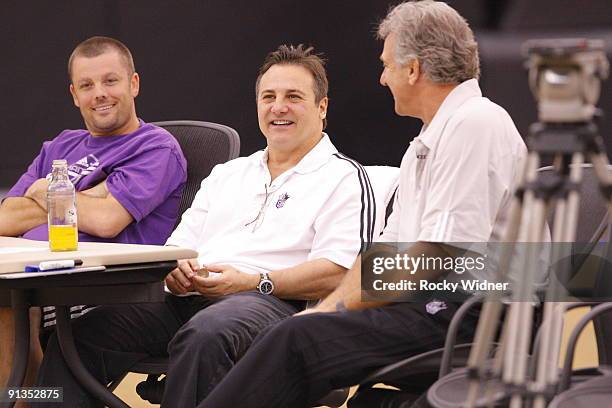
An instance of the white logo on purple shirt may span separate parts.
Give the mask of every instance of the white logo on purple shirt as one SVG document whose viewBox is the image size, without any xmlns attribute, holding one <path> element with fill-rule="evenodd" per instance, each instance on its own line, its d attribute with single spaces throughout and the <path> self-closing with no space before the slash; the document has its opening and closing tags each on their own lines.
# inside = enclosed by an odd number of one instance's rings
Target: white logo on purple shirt
<svg viewBox="0 0 612 408">
<path fill-rule="evenodd" d="M 76 185 L 80 179 L 94 172 L 100 165 L 100 161 L 93 154 L 89 154 L 76 162 L 72 164 L 68 167 L 68 171 L 69 177 L 72 183 Z"/>
</svg>

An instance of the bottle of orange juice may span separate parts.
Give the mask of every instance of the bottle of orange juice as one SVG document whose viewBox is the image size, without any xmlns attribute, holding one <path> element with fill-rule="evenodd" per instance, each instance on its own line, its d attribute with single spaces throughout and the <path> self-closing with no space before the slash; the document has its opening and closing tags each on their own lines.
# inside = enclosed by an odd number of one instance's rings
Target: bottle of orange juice
<svg viewBox="0 0 612 408">
<path fill-rule="evenodd" d="M 47 195 L 48 221 L 49 244 L 51 251 L 72 251 L 77 249 L 78 245 L 78 241 L 77 218 L 75 188 L 68 176 L 67 160 L 54 160 L 52 166 L 52 179 L 48 186 Z"/>
</svg>

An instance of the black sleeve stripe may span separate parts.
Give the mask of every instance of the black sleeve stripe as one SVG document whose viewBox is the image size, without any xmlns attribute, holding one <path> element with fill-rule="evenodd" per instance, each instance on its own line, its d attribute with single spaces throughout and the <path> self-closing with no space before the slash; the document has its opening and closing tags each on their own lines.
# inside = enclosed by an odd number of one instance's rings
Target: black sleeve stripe
<svg viewBox="0 0 612 408">
<path fill-rule="evenodd" d="M 398 186 L 397 186 L 394 191 L 387 205 L 385 212 L 385 216 L 384 225 L 380 232 L 381 236 L 388 223 L 388 220 L 392 212 L 393 208 L 394 202 L 397 198 Z"/>
<path fill-rule="evenodd" d="M 376 220 L 376 201 L 369 177 L 368 173 L 362 165 L 358 162 L 343 155 L 346 158 L 353 161 L 357 165 L 364 176 L 366 183 L 367 187 L 366 191 L 369 205 L 368 206 L 368 241 L 371 246 L 374 236 L 374 231 Z"/>
<path fill-rule="evenodd" d="M 356 168 L 358 169 L 358 177 L 361 189 L 361 201 L 360 224 L 360 230 L 361 248 L 363 249 L 365 244 L 364 235 L 364 212 L 365 208 L 364 195 L 364 184 L 361 173 L 357 165 L 350 160 L 343 158 L 339 154 L 335 154 L 335 156 L 342 160 L 345 160 L 352 164 Z"/>
<path fill-rule="evenodd" d="M 360 230 L 361 250 L 366 246 L 367 236 L 364 232 L 365 226 L 364 219 L 366 216 L 366 207 L 364 198 L 365 194 L 364 181 L 362 173 L 360 168 L 361 166 L 353 160 L 348 158 L 344 156 L 337 152 L 334 156 L 351 164 L 355 168 L 357 169 L 358 177 L 360 183 L 361 191 L 361 200 L 360 223 Z"/>
<path fill-rule="evenodd" d="M 334 156 L 349 163 L 355 168 L 357 169 L 361 190 L 361 204 L 360 225 L 361 247 L 364 250 L 370 247 L 373 239 L 373 235 L 376 215 L 376 203 L 369 178 L 363 166 L 356 161 L 340 153 L 335 153 Z"/>
<path fill-rule="evenodd" d="M 368 188 L 367 190 L 369 201 L 372 204 L 368 207 L 370 218 L 369 216 L 369 221 L 368 225 L 369 229 L 369 233 L 368 235 L 369 239 L 368 242 L 371 243 L 373 242 L 373 237 L 376 219 L 376 202 L 370 180 L 367 171 L 360 165 L 366 180 Z"/>
<path fill-rule="evenodd" d="M 373 240 L 374 229 L 376 218 L 376 202 L 370 180 L 366 170 L 361 164 L 355 161 L 359 168 L 363 176 L 366 183 L 366 190 L 368 206 L 367 209 L 367 216 L 368 220 L 367 224 L 368 238 L 367 240 L 368 244 L 366 249 L 370 247 Z"/>
</svg>

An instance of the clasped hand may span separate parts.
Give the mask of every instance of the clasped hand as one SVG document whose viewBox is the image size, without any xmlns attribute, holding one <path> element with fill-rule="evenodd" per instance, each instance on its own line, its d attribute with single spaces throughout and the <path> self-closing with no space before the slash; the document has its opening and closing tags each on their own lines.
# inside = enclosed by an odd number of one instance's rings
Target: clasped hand
<svg viewBox="0 0 612 408">
<path fill-rule="evenodd" d="M 47 211 L 47 191 L 49 183 L 45 178 L 40 178 L 30 185 L 26 192 L 23 196 L 33 200 L 45 211 Z"/>
<path fill-rule="evenodd" d="M 182 295 L 195 291 L 207 297 L 218 297 L 255 289 L 259 280 L 257 275 L 252 275 L 241 272 L 234 268 L 228 265 L 209 265 L 205 267 L 200 266 L 197 259 L 180 260 L 178 266 L 165 279 L 166 285 L 171 292 L 175 294 Z M 210 276 L 205 272 L 216 272 Z"/>
</svg>

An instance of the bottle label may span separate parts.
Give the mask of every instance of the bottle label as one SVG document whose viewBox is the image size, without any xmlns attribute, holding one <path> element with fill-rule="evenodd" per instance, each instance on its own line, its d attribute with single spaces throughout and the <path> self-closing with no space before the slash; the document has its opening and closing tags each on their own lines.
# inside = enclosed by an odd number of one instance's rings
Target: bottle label
<svg viewBox="0 0 612 408">
<path fill-rule="evenodd" d="M 65 215 L 65 220 L 66 224 L 76 225 L 77 223 L 77 217 L 76 208 L 72 207 L 67 209 Z"/>
</svg>

